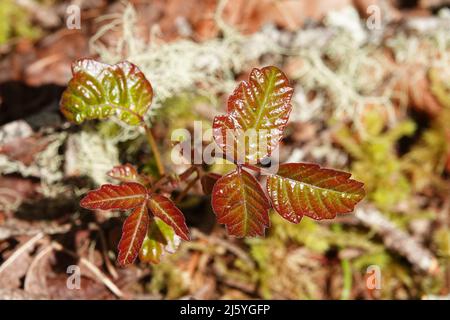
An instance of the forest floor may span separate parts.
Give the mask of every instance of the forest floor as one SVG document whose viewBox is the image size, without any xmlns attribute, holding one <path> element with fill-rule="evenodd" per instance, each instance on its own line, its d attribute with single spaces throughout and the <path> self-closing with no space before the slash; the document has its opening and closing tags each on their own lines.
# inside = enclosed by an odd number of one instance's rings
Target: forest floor
<svg viewBox="0 0 450 320">
<path fill-rule="evenodd" d="M 0 299 L 308 299 L 415 299 L 450 298 L 450 32 L 450 10 L 446 1 L 322 0 L 318 1 L 228 0 L 78 1 L 79 7 L 68 9 L 70 1 L 44 0 L 2 0 L 0 8 Z M 272 224 L 264 238 L 238 239 L 227 236 L 224 226 L 216 223 L 209 196 L 204 196 L 199 182 L 179 204 L 191 231 L 192 241 L 182 243 L 176 253 L 164 255 L 159 265 L 140 263 L 122 269 L 115 263 L 121 226 L 125 216 L 115 211 L 87 211 L 78 205 L 85 192 L 111 180 L 105 173 L 117 164 L 132 163 L 147 173 L 155 172 L 155 160 L 141 132 L 118 121 L 91 122 L 78 126 L 68 123 L 59 111 L 59 99 L 71 76 L 71 62 L 87 55 L 110 64 L 126 59 L 138 65 L 153 85 L 155 96 L 148 118 L 167 169 L 180 173 L 187 167 L 171 163 L 171 133 L 179 127 L 194 131 L 193 121 L 201 121 L 204 130 L 210 128 L 213 117 L 225 111 L 226 101 L 239 80 L 245 79 L 253 67 L 276 65 L 282 69 L 294 85 L 293 109 L 279 153 L 283 162 L 310 162 L 351 172 L 354 178 L 365 183 L 367 197 L 353 212 L 329 221 L 316 221 L 306 218 L 294 225 L 271 213 Z M 76 269 L 81 271 L 80 290 L 74 290 L 69 284 Z M 204 166 L 205 171 L 227 173 L 227 165 Z M 81 8 L 80 29 L 76 28 L 76 8 Z"/>
</svg>

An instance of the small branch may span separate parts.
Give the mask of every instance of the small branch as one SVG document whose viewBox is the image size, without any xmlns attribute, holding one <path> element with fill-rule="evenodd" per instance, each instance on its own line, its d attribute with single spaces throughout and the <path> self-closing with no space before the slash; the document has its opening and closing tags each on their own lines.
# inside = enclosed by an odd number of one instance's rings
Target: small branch
<svg viewBox="0 0 450 320">
<path fill-rule="evenodd" d="M 77 259 L 90 270 L 93 274 L 97 276 L 104 285 L 114 294 L 119 298 L 123 298 L 124 296 L 123 292 L 96 266 L 86 259 L 82 257 L 80 257 L 75 253 L 65 248 L 60 244 L 56 242 L 52 242 L 51 247 L 58 251 L 62 251 Z"/>
<path fill-rule="evenodd" d="M 246 252 L 236 245 L 228 241 L 213 235 L 209 235 L 205 234 L 196 228 L 192 228 L 191 233 L 194 239 L 205 239 L 209 243 L 218 245 L 223 247 L 249 265 L 252 269 L 255 268 L 255 262 L 251 258 Z"/>
<path fill-rule="evenodd" d="M 199 175 L 199 169 L 195 165 L 191 165 L 191 167 L 190 167 L 180 174 L 178 175 L 180 180 L 183 181 L 190 177 L 192 174 L 192 173 L 196 172 L 198 177 Z"/>
<path fill-rule="evenodd" d="M 107 251 L 107 245 L 104 233 L 102 229 L 97 225 L 94 225 L 94 229 L 98 232 L 101 244 L 102 250 L 103 259 L 104 259 L 106 267 L 113 278 L 113 279 L 117 280 L 119 277 L 108 256 Z"/>
<path fill-rule="evenodd" d="M 253 171 L 260 173 L 264 172 L 264 169 L 254 165 L 250 164 L 243 164 L 242 166 Z"/>
<path fill-rule="evenodd" d="M 192 173 L 197 172 L 197 175 L 201 175 L 199 174 L 199 170 L 196 166 L 192 166 L 180 174 L 176 175 L 172 175 L 166 174 L 162 176 L 154 183 L 152 187 L 152 191 L 154 192 L 168 183 L 172 183 L 175 176 L 179 181 L 184 181 L 188 178 L 189 178 Z"/>
<path fill-rule="evenodd" d="M 70 228 L 70 224 L 59 225 L 61 226 L 43 223 L 36 225 L 31 228 L 27 225 L 21 225 L 17 226 L 16 223 L 17 221 L 15 219 L 11 219 L 4 225 L 0 226 L 0 241 L 12 237 L 24 235 L 29 236 L 34 236 L 41 233 L 48 235 L 63 233 L 67 232 Z"/>
<path fill-rule="evenodd" d="M 164 167 L 162 163 L 161 156 L 157 147 L 156 142 L 150 128 L 147 124 L 144 123 L 143 126 L 145 130 L 147 139 L 152 151 L 155 158 L 156 163 L 158 170 L 160 176 L 164 176 L 165 172 Z"/>
<path fill-rule="evenodd" d="M 237 166 L 238 171 L 242 169 L 242 167 L 244 167 L 251 170 L 261 174 L 268 175 L 272 175 L 273 173 L 267 170 L 263 167 L 259 167 L 259 166 L 248 163 L 244 163 L 240 164 L 241 163 L 236 163 L 235 160 L 231 159 L 226 155 L 224 154 L 220 154 L 222 155 L 215 155 L 216 157 L 224 159 L 229 161 L 233 163 Z"/>
<path fill-rule="evenodd" d="M 44 237 L 44 233 L 40 232 L 30 239 L 13 253 L 0 267 L 0 274 L 9 266 L 21 255 L 26 252 L 30 249 L 33 248 L 36 243 Z"/>
<path fill-rule="evenodd" d="M 188 192 L 195 184 L 199 179 L 201 177 L 197 174 L 195 178 L 189 182 L 185 188 L 183 190 L 177 197 L 175 200 L 176 203 L 178 203 L 185 197 Z"/>
<path fill-rule="evenodd" d="M 437 260 L 428 249 L 423 246 L 407 233 L 401 230 L 396 226 L 380 212 L 375 208 L 367 206 L 361 206 L 355 210 L 355 216 L 365 225 L 373 229 L 381 236 L 386 247 L 398 253 L 403 256 L 415 267 L 430 274 L 434 274 L 438 269 L 438 262 Z"/>
<path fill-rule="evenodd" d="M 170 181 L 169 176 L 167 175 L 163 175 L 165 176 L 160 177 L 160 179 L 154 183 L 154 184 L 151 189 L 153 193 L 154 192 L 155 192 L 160 188 Z"/>
</svg>

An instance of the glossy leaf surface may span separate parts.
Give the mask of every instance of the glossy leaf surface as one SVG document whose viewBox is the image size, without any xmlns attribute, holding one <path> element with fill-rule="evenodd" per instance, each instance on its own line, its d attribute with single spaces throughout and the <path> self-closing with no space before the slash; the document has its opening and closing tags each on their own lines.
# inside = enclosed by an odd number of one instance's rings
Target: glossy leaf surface
<svg viewBox="0 0 450 320">
<path fill-rule="evenodd" d="M 97 119 L 103 119 L 114 116 L 126 123 L 130 125 L 137 125 L 141 122 L 151 103 L 153 95 L 153 91 L 149 82 L 141 71 L 133 64 L 125 61 L 114 65 L 109 65 L 90 59 L 81 59 L 74 62 L 72 66 L 72 72 L 73 76 L 62 96 L 60 103 L 61 111 L 69 121 L 79 124 L 86 120 Z"/>
<path fill-rule="evenodd" d="M 278 173 L 269 177 L 267 181 L 267 190 L 273 206 L 276 211 L 284 218 L 294 223 L 299 223 L 303 215 L 319 220 L 324 219 L 332 219 L 338 214 L 347 213 L 353 211 L 355 205 L 364 197 L 365 193 L 363 183 L 350 179 L 351 174 L 345 172 L 321 168 L 317 165 L 304 163 L 281 164 Z"/>
<path fill-rule="evenodd" d="M 160 261 L 165 252 L 174 253 L 177 249 L 181 241 L 180 237 L 176 235 L 173 229 L 161 220 L 157 218 L 152 218 L 150 221 L 150 225 L 146 236 L 143 242 L 141 249 L 139 253 L 140 260 L 144 262 L 158 264 Z"/>
<path fill-rule="evenodd" d="M 249 173 L 242 169 L 233 171 L 219 179 L 214 186 L 212 193 L 212 206 L 219 223 L 225 224 L 229 234 L 237 237 L 256 236 L 263 236 L 265 228 L 270 225 L 268 213 L 270 205 L 268 200 L 257 180 Z"/>
<path fill-rule="evenodd" d="M 80 205 L 85 208 L 90 209 L 100 209 L 104 210 L 111 209 L 132 209 L 142 204 L 147 199 L 147 191 L 145 187 L 138 183 L 127 183 L 120 185 L 114 185 L 108 184 L 104 185 L 99 189 L 88 192 L 86 196 L 81 200 Z"/>
<path fill-rule="evenodd" d="M 253 69 L 248 80 L 240 83 L 228 100 L 227 115 L 217 116 L 214 120 L 213 127 L 215 140 L 228 156 L 237 159 L 238 154 L 243 155 L 239 148 L 245 152 L 242 161 L 255 163 L 268 156 L 277 146 L 282 137 L 283 130 L 287 123 L 292 107 L 290 103 L 293 91 L 285 74 L 273 65 L 259 69 Z M 249 140 L 245 143 L 245 134 L 254 141 Z M 235 151 L 230 151 L 233 146 Z"/>
<path fill-rule="evenodd" d="M 171 200 L 164 196 L 157 194 L 151 194 L 148 200 L 148 206 L 151 211 L 155 216 L 159 218 L 172 228 L 178 236 L 184 240 L 190 240 L 188 227 L 187 227 L 183 213 L 179 210 Z"/>
<path fill-rule="evenodd" d="M 108 172 L 108 176 L 109 176 L 122 182 L 141 182 L 141 179 L 136 168 L 132 165 L 130 164 L 126 164 L 124 165 L 120 165 L 116 166 Z"/>
<path fill-rule="evenodd" d="M 140 251 L 143 242 L 148 230 L 149 222 L 149 217 L 146 204 L 142 203 L 139 207 L 135 208 L 132 213 L 128 216 L 123 225 L 121 239 L 118 246 L 119 253 L 118 256 L 118 262 L 122 267 L 133 263 Z"/>
</svg>

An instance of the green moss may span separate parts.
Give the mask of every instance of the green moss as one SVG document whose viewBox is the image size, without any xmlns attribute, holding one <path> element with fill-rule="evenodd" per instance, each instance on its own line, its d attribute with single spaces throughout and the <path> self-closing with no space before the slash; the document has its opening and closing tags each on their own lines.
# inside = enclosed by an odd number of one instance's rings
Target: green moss
<svg viewBox="0 0 450 320">
<path fill-rule="evenodd" d="M 10 39 L 20 38 L 35 39 L 39 37 L 42 32 L 40 28 L 36 26 L 32 25 L 30 13 L 20 6 L 13 0 L 2 0 L 0 3 L 0 45 L 7 43 Z"/>
<path fill-rule="evenodd" d="M 336 135 L 337 141 L 349 154 L 353 159 L 351 171 L 356 179 L 364 182 L 366 190 L 368 194 L 367 198 L 377 204 L 381 209 L 390 210 L 410 196 L 411 190 L 411 186 L 407 176 L 402 169 L 402 162 L 396 150 L 398 142 L 401 137 L 413 135 L 415 128 L 415 123 L 409 120 L 403 121 L 393 128 L 384 130 L 384 120 L 381 114 L 374 110 L 368 111 L 368 115 L 365 119 L 365 134 L 359 134 L 355 133 L 348 127 L 343 127 Z"/>
<path fill-rule="evenodd" d="M 443 79 L 443 73 L 439 70 L 435 68 L 431 68 L 428 73 L 429 78 L 431 83 L 430 87 L 431 91 L 436 98 L 442 106 L 446 108 L 450 108 L 450 84 L 449 79 Z"/>
<path fill-rule="evenodd" d="M 217 103 L 204 96 L 200 96 L 186 92 L 172 97 L 165 100 L 160 108 L 156 109 L 155 115 L 156 119 L 165 123 L 169 128 L 168 132 L 171 133 L 173 129 L 184 128 L 188 128 L 192 126 L 193 121 L 206 120 L 203 124 L 204 128 L 202 129 L 208 129 L 211 125 L 209 120 L 202 118 L 199 113 L 194 111 L 194 106 L 202 104 L 209 106 L 214 109 Z"/>
<path fill-rule="evenodd" d="M 319 224 L 309 219 L 304 219 L 298 224 L 293 224 L 288 222 L 275 213 L 272 217 L 273 236 L 275 237 L 284 243 L 294 242 L 296 244 L 304 245 L 313 252 L 322 253 L 326 252 L 330 246 L 328 239 L 329 234 L 329 230 L 325 229 Z"/>
<path fill-rule="evenodd" d="M 162 294 L 167 299 L 176 299 L 188 293 L 188 285 L 186 273 L 178 267 L 177 260 L 183 255 L 178 252 L 172 255 L 170 254 L 166 255 L 160 263 L 152 266 L 151 282 L 148 285 L 147 290 L 152 294 L 158 295 Z"/>
<path fill-rule="evenodd" d="M 445 187 L 446 183 L 441 177 L 444 172 L 447 159 L 450 152 L 450 145 L 448 142 L 448 136 L 450 133 L 449 125 L 450 121 L 450 109 L 443 109 L 438 117 L 434 118 L 431 123 L 430 128 L 424 131 L 419 141 L 409 153 L 404 156 L 403 167 L 409 174 L 411 183 L 416 191 L 420 191 L 431 185 L 445 192 L 448 188 Z"/>
<path fill-rule="evenodd" d="M 450 232 L 447 227 L 443 227 L 439 229 L 434 233 L 433 238 L 433 242 L 436 247 L 436 250 L 439 256 L 449 259 L 450 257 Z"/>
</svg>

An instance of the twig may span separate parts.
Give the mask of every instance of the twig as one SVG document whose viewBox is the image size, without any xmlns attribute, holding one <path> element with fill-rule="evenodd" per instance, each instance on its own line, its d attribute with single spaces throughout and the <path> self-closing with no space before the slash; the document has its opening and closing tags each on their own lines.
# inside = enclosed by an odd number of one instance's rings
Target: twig
<svg viewBox="0 0 450 320">
<path fill-rule="evenodd" d="M 44 237 L 44 233 L 40 232 L 30 239 L 14 252 L 0 267 L 0 274 L 10 265 L 21 255 L 30 249 L 40 240 Z"/>
<path fill-rule="evenodd" d="M 48 244 L 41 250 L 38 253 L 34 258 L 30 265 L 29 266 L 25 277 L 24 284 L 24 288 L 26 292 L 32 291 L 32 285 L 33 281 L 31 280 L 30 279 L 30 272 L 35 269 L 39 261 L 48 254 L 52 252 L 53 249 L 51 244 Z"/>
<path fill-rule="evenodd" d="M 177 197 L 175 200 L 175 203 L 178 203 L 182 201 L 187 194 L 190 189 L 194 186 L 199 179 L 200 177 L 198 173 L 197 173 L 196 177 L 188 183 L 186 187 L 183 190 Z"/>
<path fill-rule="evenodd" d="M 253 268 L 255 267 L 255 265 L 254 261 L 250 258 L 246 252 L 237 246 L 227 241 L 211 235 L 207 235 L 203 233 L 199 230 L 195 228 L 194 227 L 191 231 L 193 238 L 202 238 L 208 240 L 208 242 L 214 244 L 214 243 L 223 247 L 240 258 Z"/>
<path fill-rule="evenodd" d="M 433 275 L 438 271 L 438 261 L 427 248 L 424 247 L 407 233 L 399 229 L 379 211 L 373 207 L 365 206 L 360 206 L 355 212 L 355 216 L 365 225 L 373 229 L 381 236 L 386 247 L 398 253 L 403 256 L 413 265 L 419 269 Z"/>
<path fill-rule="evenodd" d="M 24 226 L 23 228 L 15 226 L 12 222 L 15 220 L 8 220 L 8 224 L 0 226 L 0 240 L 9 239 L 7 238 L 24 235 L 30 236 L 34 236 L 38 234 L 43 233 L 48 235 L 67 232 L 70 228 L 70 224 L 60 225 L 61 226 L 55 225 L 43 224 L 40 226 L 35 226 L 32 228 L 28 228 Z"/>
<path fill-rule="evenodd" d="M 152 150 L 160 176 L 162 176 L 165 174 L 165 170 L 163 165 L 162 163 L 161 156 L 157 147 L 156 142 L 150 128 L 147 124 L 144 123 L 143 126 L 145 130 L 147 139 L 150 146 Z"/>
<path fill-rule="evenodd" d="M 97 230 L 99 235 L 102 248 L 102 252 L 105 263 L 106 266 L 109 272 L 116 281 L 119 277 L 116 270 L 115 269 L 110 260 L 107 253 L 107 245 L 104 233 L 102 229 L 96 225 L 95 224 L 95 229 Z"/>
<path fill-rule="evenodd" d="M 88 260 L 82 257 L 79 257 L 76 253 L 69 250 L 65 248 L 60 244 L 52 241 L 51 245 L 54 249 L 58 251 L 62 251 L 68 254 L 77 259 L 90 270 L 93 274 L 97 276 L 106 287 L 114 294 L 119 298 L 123 298 L 124 296 L 123 292 L 98 268 Z"/>
</svg>

